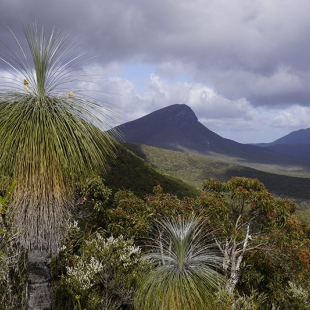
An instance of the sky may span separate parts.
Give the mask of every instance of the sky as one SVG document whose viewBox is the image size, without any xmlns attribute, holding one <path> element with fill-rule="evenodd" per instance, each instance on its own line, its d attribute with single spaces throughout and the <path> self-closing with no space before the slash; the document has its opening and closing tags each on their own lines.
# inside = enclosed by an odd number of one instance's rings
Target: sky
<svg viewBox="0 0 310 310">
<path fill-rule="evenodd" d="M 65 31 L 70 31 L 76 40 L 84 40 L 82 44 L 90 55 L 97 56 L 84 62 L 80 69 L 93 74 L 92 83 L 84 82 L 81 86 L 99 94 L 99 99 L 111 105 L 122 117 L 116 122 L 125 123 L 172 104 L 186 104 L 192 109 L 202 124 L 223 137 L 242 143 L 252 143 L 271 142 L 293 131 L 310 127 L 310 0 L 300 0 L 149 0 L 0 0 L 0 54 L 5 50 L 4 45 L 16 48 L 6 26 L 10 27 L 18 38 L 23 39 L 23 24 L 35 21 L 49 30 L 53 27 Z M 0 76 L 6 72 L 0 69 Z"/>
</svg>

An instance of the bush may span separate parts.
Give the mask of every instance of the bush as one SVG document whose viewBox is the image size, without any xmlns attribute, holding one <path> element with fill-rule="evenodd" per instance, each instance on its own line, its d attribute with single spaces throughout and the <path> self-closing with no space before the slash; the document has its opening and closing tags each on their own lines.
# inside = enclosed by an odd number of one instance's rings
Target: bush
<svg viewBox="0 0 310 310">
<path fill-rule="evenodd" d="M 239 293 L 235 292 L 232 294 L 230 294 L 223 290 L 220 290 L 216 295 L 216 300 L 217 310 L 228 310 L 232 309 L 237 310 L 258 310 L 265 309 L 264 305 L 266 298 L 265 294 L 260 294 L 253 290 L 249 296 L 239 294 Z"/>
<path fill-rule="evenodd" d="M 132 296 L 137 282 L 144 272 L 148 270 L 149 262 L 142 259 L 141 249 L 134 245 L 133 241 L 124 239 L 123 236 L 106 238 L 98 232 L 90 235 L 87 239 L 83 240 L 77 254 L 72 254 L 72 246 L 68 248 L 69 252 L 66 252 L 66 246 L 64 246 L 61 254 L 65 265 L 64 271 L 61 277 L 55 297 L 58 301 L 55 309 L 122 309 L 123 307 L 130 308 L 132 304 Z M 66 297 L 57 298 L 57 294 L 66 294 Z"/>
<path fill-rule="evenodd" d="M 26 291 L 26 286 L 25 257 L 25 253 L 15 244 L 14 239 L 15 236 L 12 227 L 12 222 L 7 213 L 7 209 L 10 199 L 10 198 L 15 186 L 15 182 L 13 182 L 6 194 L 0 197 L 0 309 L 25 309 Z"/>
</svg>

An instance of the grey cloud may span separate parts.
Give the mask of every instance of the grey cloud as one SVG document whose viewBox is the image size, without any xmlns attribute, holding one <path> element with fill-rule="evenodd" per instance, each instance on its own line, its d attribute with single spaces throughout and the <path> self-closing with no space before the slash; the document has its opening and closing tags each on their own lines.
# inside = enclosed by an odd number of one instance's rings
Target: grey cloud
<svg viewBox="0 0 310 310">
<path fill-rule="evenodd" d="M 86 45 L 92 52 L 101 56 L 93 61 L 100 61 L 102 65 L 107 64 L 112 61 L 123 62 L 148 62 L 160 67 L 163 63 L 174 62 L 181 64 L 183 69 L 190 68 L 189 75 L 194 77 L 195 81 L 214 86 L 217 92 L 232 100 L 244 98 L 254 105 L 274 106 L 296 104 L 307 105 L 310 93 L 309 86 L 310 54 L 310 37 L 308 33 L 310 22 L 308 15 L 310 4 L 307 0 L 291 1 L 273 0 L 251 1 L 246 0 L 236 1 L 212 0 L 206 1 L 199 0 L 189 1 L 160 0 L 156 1 L 134 0 L 129 1 L 117 0 L 93 0 L 87 1 L 65 0 L 44 1 L 40 0 L 4 0 L 0 13 L 0 19 L 21 36 L 21 23 L 36 20 L 38 23 L 71 31 L 80 38 L 87 38 Z M 5 27 L 1 27 L 0 36 L 3 41 L 7 41 L 8 37 Z M 283 68 L 288 68 L 286 73 Z"/>
</svg>

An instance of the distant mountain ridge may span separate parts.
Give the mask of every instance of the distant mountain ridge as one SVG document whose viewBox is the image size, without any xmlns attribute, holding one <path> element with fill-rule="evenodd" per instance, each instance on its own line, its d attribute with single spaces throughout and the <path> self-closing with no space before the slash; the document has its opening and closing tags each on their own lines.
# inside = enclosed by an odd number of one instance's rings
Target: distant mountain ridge
<svg viewBox="0 0 310 310">
<path fill-rule="evenodd" d="M 264 147 L 277 152 L 283 154 L 298 158 L 305 159 L 310 159 L 310 128 L 306 128 L 308 129 L 303 129 L 291 132 L 291 133 L 270 143 L 261 143 L 256 145 Z"/>
<path fill-rule="evenodd" d="M 171 150 L 192 152 L 203 155 L 214 154 L 222 154 L 228 156 L 232 156 L 252 161 L 263 163 L 292 163 L 297 159 L 272 149 L 255 145 L 247 144 L 242 144 L 229 139 L 224 138 L 210 130 L 198 121 L 197 117 L 191 108 L 184 104 L 175 104 L 164 108 L 160 109 L 136 120 L 118 126 L 118 128 L 123 134 L 124 142 L 143 144 Z"/>
<path fill-rule="evenodd" d="M 308 129 L 302 129 L 295 131 L 294 131 L 283 137 L 278 139 L 273 142 L 265 144 L 263 145 L 269 145 L 285 144 L 289 145 L 304 144 L 309 144 L 310 146 L 310 128 L 306 128 Z"/>
</svg>

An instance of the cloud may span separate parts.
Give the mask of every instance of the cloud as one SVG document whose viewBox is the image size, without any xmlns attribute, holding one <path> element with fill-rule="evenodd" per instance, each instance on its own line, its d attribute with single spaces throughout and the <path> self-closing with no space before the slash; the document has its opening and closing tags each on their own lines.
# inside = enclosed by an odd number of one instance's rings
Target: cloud
<svg viewBox="0 0 310 310">
<path fill-rule="evenodd" d="M 124 112 L 126 116 L 126 122 L 143 116 L 151 112 L 165 107 L 172 104 L 187 104 L 193 109 L 198 118 L 208 126 L 208 122 L 213 122 L 214 120 L 221 119 L 228 124 L 233 121 L 238 122 L 242 121 L 251 122 L 255 117 L 250 104 L 245 99 L 235 100 L 232 101 L 218 94 L 212 89 L 202 84 L 198 83 L 180 82 L 181 81 L 173 82 L 164 79 L 155 74 L 151 74 L 148 81 L 145 86 L 145 92 L 139 93 L 132 82 L 125 78 L 113 77 L 103 77 L 94 83 L 82 85 L 84 89 L 91 89 L 94 93 L 98 92 L 101 97 L 101 101 L 105 101 L 119 110 Z"/>
<path fill-rule="evenodd" d="M 221 136 L 246 143 L 261 142 L 271 142 L 288 133 L 293 130 L 309 127 L 310 121 L 310 108 L 297 105 L 291 107 L 275 109 L 269 111 L 262 108 L 253 109 L 251 105 L 246 99 L 230 100 L 217 93 L 211 88 L 199 83 L 179 82 L 172 82 L 164 79 L 152 73 L 146 86 L 145 92 L 141 94 L 137 92 L 135 85 L 128 80 L 123 78 L 108 78 L 101 85 L 109 92 L 114 93 L 106 100 L 119 111 L 123 111 L 123 122 L 134 120 L 154 111 L 176 103 L 185 103 L 191 107 L 201 123 Z"/>
<path fill-rule="evenodd" d="M 285 113 L 289 116 L 296 118 L 295 122 L 309 126 L 302 116 L 291 111 L 308 109 L 310 94 L 310 38 L 308 33 L 310 22 L 308 15 L 310 4 L 308 0 L 289 1 L 277 0 L 261 0 L 257 1 L 239 0 L 191 0 L 160 0 L 156 1 L 134 0 L 129 1 L 117 0 L 92 0 L 88 1 L 66 0 L 43 1 L 39 0 L 4 0 L 0 13 L 0 20 L 12 28 L 19 38 L 23 37 L 21 23 L 36 20 L 39 24 L 70 31 L 80 39 L 86 38 L 85 47 L 90 50 L 90 54 L 99 56 L 89 61 L 89 65 L 106 78 L 100 79 L 100 91 L 105 91 L 104 86 L 117 95 L 118 100 L 108 98 L 129 117 L 141 116 L 161 107 L 176 103 L 187 103 L 194 109 L 200 119 L 213 123 L 216 129 L 227 127 L 237 134 L 243 128 L 254 128 L 252 135 L 256 132 L 258 122 L 263 122 L 268 127 L 262 115 L 269 121 L 273 121 L 275 126 L 280 126 Z M 14 43 L 4 25 L 0 30 L 0 39 L 10 46 Z M 141 66 L 153 69 L 142 72 Z M 234 120 L 234 126 L 227 124 L 228 120 Z M 130 67 L 131 75 L 126 71 Z"/>
<path fill-rule="evenodd" d="M 275 127 L 289 128 L 292 130 L 309 127 L 310 121 L 310 108 L 296 105 L 288 108 L 279 112 L 273 119 L 271 124 Z"/>
<path fill-rule="evenodd" d="M 244 97 L 254 105 L 276 107 L 283 106 L 284 108 L 288 105 L 294 104 L 309 105 L 310 88 L 308 87 L 310 79 L 309 73 L 305 73 L 294 70 L 286 66 L 280 66 L 269 74 L 258 74 L 254 72 L 235 70 L 228 70 L 225 72 L 212 72 L 214 87 L 220 92 L 230 98 L 237 98 Z"/>
</svg>

